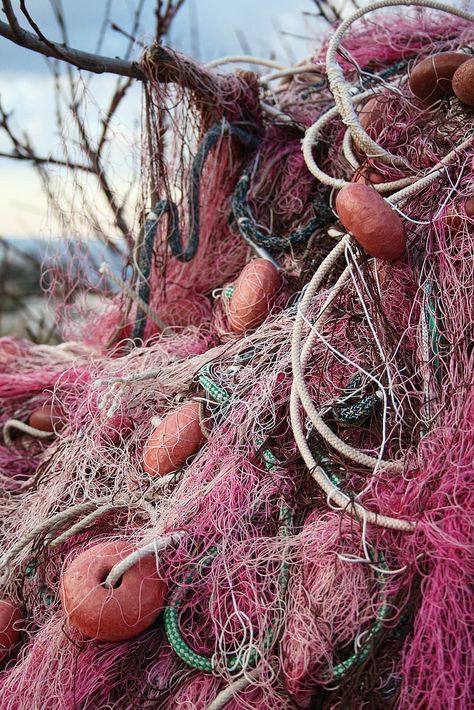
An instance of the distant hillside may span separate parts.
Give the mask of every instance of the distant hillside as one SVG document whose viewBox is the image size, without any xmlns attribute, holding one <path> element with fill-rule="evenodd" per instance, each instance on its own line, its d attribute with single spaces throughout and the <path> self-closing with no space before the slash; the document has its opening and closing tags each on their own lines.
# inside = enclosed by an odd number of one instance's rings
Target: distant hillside
<svg viewBox="0 0 474 710">
<path fill-rule="evenodd" d="M 53 314 L 44 291 L 50 283 L 50 275 L 55 271 L 63 271 L 79 290 L 96 287 L 99 282 L 98 269 L 103 261 L 107 261 L 115 272 L 122 272 L 123 259 L 97 241 L 92 241 L 86 244 L 60 240 L 48 241 L 26 239 L 1 239 L 0 241 L 0 335 L 18 335 L 36 340 L 50 341 L 55 339 Z"/>
</svg>

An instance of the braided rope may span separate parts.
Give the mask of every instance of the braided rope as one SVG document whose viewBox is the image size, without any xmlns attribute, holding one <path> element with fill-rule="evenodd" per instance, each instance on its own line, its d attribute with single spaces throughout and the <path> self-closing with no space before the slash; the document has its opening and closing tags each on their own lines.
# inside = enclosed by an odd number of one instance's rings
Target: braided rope
<svg viewBox="0 0 474 710">
<path fill-rule="evenodd" d="M 13 442 L 10 435 L 10 430 L 13 429 L 19 430 L 25 433 L 40 439 L 44 439 L 49 438 L 55 435 L 55 432 L 44 431 L 33 427 L 19 420 L 13 419 L 8 419 L 3 426 L 3 435 L 4 441 L 7 446 L 11 446 Z"/>
<path fill-rule="evenodd" d="M 387 528 L 409 532 L 414 529 L 414 523 L 393 518 L 368 511 L 350 496 L 345 494 L 333 483 L 314 457 L 308 445 L 302 426 L 300 414 L 300 390 L 303 405 L 313 423 L 328 443 L 345 455 L 363 465 L 372 466 L 379 463 L 378 459 L 366 455 L 343 442 L 329 429 L 329 437 L 326 436 L 326 426 L 317 413 L 307 391 L 302 373 L 311 349 L 313 329 L 301 354 L 300 343 L 302 324 L 302 315 L 296 317 L 292 340 L 292 362 L 294 378 L 290 398 L 290 419 L 294 437 L 300 453 L 318 485 L 336 505 L 346 512 L 361 520 Z M 320 265 L 308 288 L 314 287 L 314 292 L 344 250 L 349 237 L 345 236 Z M 331 291 L 321 311 L 321 315 L 313 326 L 321 325 L 329 306 L 346 282 L 349 274 L 349 267 L 347 267 Z"/>
<path fill-rule="evenodd" d="M 382 623 L 389 610 L 389 606 L 386 602 L 383 587 L 380 596 L 380 603 L 375 622 L 369 630 L 366 640 L 350 657 L 333 668 L 331 674 L 331 680 L 339 679 L 345 675 L 355 664 L 363 662 L 369 655 L 374 641 L 382 629 Z M 194 667 L 207 672 L 212 672 L 214 666 L 205 657 L 195 654 L 184 641 L 180 635 L 177 615 L 169 618 L 170 632 L 178 654 L 188 665 L 194 662 Z M 213 381 L 209 364 L 202 368 L 198 376 L 200 383 L 210 396 L 220 403 L 230 403 L 231 395 L 224 389 Z M 342 483 L 341 479 L 335 474 L 330 460 L 324 453 L 317 451 L 318 461 L 324 474 L 337 490 Z M 355 417 L 365 413 L 368 405 L 367 396 L 355 405 L 346 407 L 348 418 L 352 421 Z M 325 311 L 344 285 L 346 281 L 348 269 L 346 269 L 332 290 L 323 309 Z M 270 449 L 266 449 L 261 454 L 266 466 L 270 470 L 279 464 L 278 460 Z M 222 707 L 238 690 L 231 685 L 217 697 L 222 704 L 215 707 Z M 287 563 L 283 562 L 281 577 L 285 579 L 286 586 Z M 358 383 L 353 381 L 346 389 L 352 391 Z M 374 396 L 370 396 L 370 407 L 373 406 Z M 348 498 L 353 500 L 353 493 L 348 493 Z M 261 446 L 262 442 L 257 439 L 257 445 Z M 379 559 L 379 563 L 384 565 L 383 559 Z M 383 577 L 379 570 L 378 577 Z"/>
<path fill-rule="evenodd" d="M 310 172 L 322 183 L 337 189 L 340 189 L 351 183 L 345 180 L 333 177 L 324 172 L 317 164 L 313 156 L 313 146 L 320 137 L 323 128 L 339 115 L 339 110 L 336 105 L 319 117 L 315 123 L 307 129 L 305 136 L 302 142 L 302 150 L 306 164 Z M 415 181 L 417 177 L 411 176 L 394 181 L 372 185 L 379 192 L 387 192 L 401 189 Z M 373 90 L 369 89 L 353 97 L 357 103 L 373 96 Z"/>
<path fill-rule="evenodd" d="M 355 144 L 365 152 L 388 164 L 407 166 L 406 159 L 393 154 L 379 146 L 367 133 L 362 127 L 354 108 L 350 84 L 345 80 L 342 69 L 337 60 L 337 54 L 342 38 L 349 27 L 356 21 L 368 13 L 388 7 L 411 6 L 424 7 L 441 11 L 474 22 L 474 14 L 470 13 L 446 3 L 439 2 L 435 0 L 379 0 L 359 9 L 340 24 L 329 43 L 326 58 L 327 75 L 331 91 L 344 124 L 348 126 Z"/>
<path fill-rule="evenodd" d="M 158 557 L 158 553 L 170 546 L 178 544 L 184 535 L 184 532 L 174 532 L 167 536 L 156 539 L 136 550 L 113 566 L 108 575 L 104 583 L 104 587 L 114 588 L 121 577 L 132 567 L 143 558 L 153 554 Z"/>
<path fill-rule="evenodd" d="M 253 171 L 258 161 L 258 157 L 248 168 L 244 170 L 236 185 L 232 199 L 232 210 L 241 234 L 248 243 L 277 251 L 292 246 L 307 242 L 318 228 L 322 227 L 333 217 L 331 212 L 326 209 L 325 214 L 311 218 L 302 228 L 290 234 L 283 236 L 266 234 L 257 226 L 251 218 L 247 202 L 247 197 L 250 185 L 250 175 Z"/>
<path fill-rule="evenodd" d="M 248 673 L 234 681 L 227 687 L 220 692 L 212 702 L 208 705 L 206 710 L 220 710 L 241 691 L 250 685 L 252 681 L 259 673 L 259 669 L 255 669 L 249 673 Z"/>
<path fill-rule="evenodd" d="M 124 501 L 116 500 L 112 503 L 108 503 L 94 510 L 69 528 L 63 533 L 49 542 L 49 547 L 54 548 L 59 546 L 73 536 L 86 528 L 97 519 L 112 510 L 115 510 L 121 507 L 136 507 L 133 503 L 128 500 Z M 137 501 L 136 506 L 141 507 L 149 516 L 153 521 L 155 517 L 155 511 L 145 500 Z"/>
<path fill-rule="evenodd" d="M 357 157 L 353 151 L 352 144 L 352 140 L 351 135 L 349 129 L 347 129 L 344 134 L 342 145 L 342 149 L 344 156 L 352 168 L 356 170 L 360 167 L 360 163 Z"/>
<path fill-rule="evenodd" d="M 312 401 L 304 381 L 303 371 L 309 356 L 314 340 L 315 334 L 313 329 L 302 352 L 300 352 L 300 345 L 304 320 L 303 316 L 315 294 L 326 276 L 334 266 L 345 249 L 349 237 L 345 236 L 323 261 L 309 284 L 299 305 L 292 334 L 292 357 L 293 381 L 306 413 L 321 436 L 335 449 L 348 458 L 363 466 L 374 468 L 378 463 L 378 459 L 367 455 L 344 442 L 331 431 L 317 411 Z M 349 275 L 349 266 L 343 272 L 330 295 L 331 302 L 346 283 Z"/>
<path fill-rule="evenodd" d="M 189 590 L 189 586 L 199 573 L 210 566 L 221 549 L 217 546 L 213 546 L 192 566 L 186 577 L 182 580 L 183 586 L 176 590 L 165 609 L 164 614 L 164 628 L 168 640 L 175 652 L 183 662 L 190 667 L 206 673 L 212 673 L 217 665 L 215 657 L 209 657 L 196 653 L 186 642 L 182 636 L 179 625 L 179 613 L 181 604 Z M 259 649 L 254 645 L 248 647 L 245 652 L 240 652 L 231 658 L 227 664 L 227 669 L 232 672 L 238 670 L 242 670 L 249 665 L 253 665 L 258 661 Z M 291 520 L 291 511 L 283 504 L 280 510 L 279 530 L 282 537 L 286 537 L 288 533 L 288 526 Z M 279 590 L 280 600 L 282 600 L 287 587 L 289 570 L 287 561 L 283 557 L 279 578 Z M 268 649 L 274 641 L 276 617 L 270 623 L 263 645 L 264 650 Z M 274 466 L 274 462 L 266 462 L 266 466 L 269 470 Z"/>
<path fill-rule="evenodd" d="M 462 151 L 474 142 L 474 132 L 452 150 L 434 166 L 431 168 L 429 173 L 412 184 L 387 198 L 389 203 L 396 204 L 404 202 L 423 189 L 428 186 L 442 175 L 448 163 Z"/>
<path fill-rule="evenodd" d="M 78 504 L 58 513 L 43 521 L 28 532 L 14 544 L 6 554 L 0 560 L 0 569 L 6 568 L 7 572 L 10 563 L 17 555 L 25 547 L 39 535 L 61 526 L 65 522 L 74 517 L 82 513 L 87 512 L 107 502 L 108 498 L 105 497 L 96 501 L 89 501 Z M 5 572 L 0 579 L 4 581 Z"/>
<path fill-rule="evenodd" d="M 59 546 L 75 534 L 80 532 L 97 519 L 115 507 L 118 507 L 118 503 L 114 506 L 110 506 L 110 504 L 106 504 L 94 510 L 69 528 L 63 533 L 49 542 L 49 547 L 54 548 Z"/>
<path fill-rule="evenodd" d="M 143 242 L 141 246 L 139 255 L 138 274 L 139 286 L 137 299 L 147 305 L 146 309 L 139 305 L 137 305 L 135 320 L 132 332 L 132 340 L 136 343 L 141 341 L 143 337 L 145 329 L 147 316 L 149 310 L 148 306 L 150 297 L 150 275 L 152 260 L 154 243 L 157 231 L 157 224 L 159 217 L 155 210 L 148 215 L 143 228 Z"/>
<path fill-rule="evenodd" d="M 177 218 L 177 212 L 174 213 L 174 227 L 169 238 L 169 243 L 172 254 L 180 261 L 187 262 L 193 259 L 199 247 L 200 227 L 200 214 L 199 210 L 200 196 L 200 181 L 206 160 L 210 152 L 224 134 L 228 134 L 232 138 L 248 148 L 255 148 L 260 142 L 260 138 L 250 133 L 237 125 L 224 120 L 207 131 L 200 144 L 192 164 L 188 187 L 188 206 L 189 220 L 187 245 L 183 246 Z M 159 203 L 171 210 L 170 201 L 163 201 Z"/>
</svg>

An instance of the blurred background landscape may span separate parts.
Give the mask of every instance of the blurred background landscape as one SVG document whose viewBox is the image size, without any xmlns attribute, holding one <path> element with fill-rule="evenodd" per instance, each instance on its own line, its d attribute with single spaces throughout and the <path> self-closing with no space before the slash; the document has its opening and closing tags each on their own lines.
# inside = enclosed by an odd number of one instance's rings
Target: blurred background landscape
<svg viewBox="0 0 474 710">
<path fill-rule="evenodd" d="M 105 259 L 118 274 L 130 250 L 130 235 L 136 235 L 141 160 L 140 147 L 142 96 L 139 82 L 127 82 L 111 76 L 81 74 L 55 60 L 47 60 L 0 37 L 0 205 L 0 335 L 15 334 L 40 342 L 58 342 L 51 293 L 61 269 L 73 284 L 85 279 L 93 296 L 94 285 L 98 284 L 98 267 Z M 176 11 L 168 27 L 160 28 L 163 43 L 205 62 L 222 56 L 247 54 L 274 59 L 288 66 L 310 53 L 316 38 L 333 17 L 333 9 L 344 11 L 344 6 L 353 7 L 352 3 L 305 0 L 239 0 L 238 4 L 219 0 L 173 0 Z M 60 41 L 67 39 L 69 46 L 104 55 L 139 58 L 142 44 L 153 41 L 157 0 L 82 0 L 81 4 L 67 0 L 31 0 L 27 5 L 31 15 L 49 39 Z M 69 287 L 67 298 L 74 298 L 74 287 Z M 27 28 L 16 1 L 16 11 Z"/>
</svg>

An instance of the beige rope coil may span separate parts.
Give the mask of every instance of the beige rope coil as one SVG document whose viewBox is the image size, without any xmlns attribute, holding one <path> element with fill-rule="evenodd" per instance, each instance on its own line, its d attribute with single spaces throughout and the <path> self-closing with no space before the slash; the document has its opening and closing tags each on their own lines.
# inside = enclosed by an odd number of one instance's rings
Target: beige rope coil
<svg viewBox="0 0 474 710">
<path fill-rule="evenodd" d="M 324 127 L 339 115 L 349 131 L 351 138 L 365 153 L 386 163 L 407 166 L 407 161 L 399 156 L 394 155 L 384 149 L 371 139 L 362 127 L 354 106 L 374 94 L 373 89 L 353 96 L 351 86 L 344 78 L 342 70 L 336 59 L 338 50 L 342 37 L 350 25 L 367 13 L 387 7 L 406 6 L 413 5 L 443 11 L 474 22 L 474 14 L 435 0 L 379 0 L 355 12 L 340 25 L 331 39 L 326 56 L 327 77 L 336 105 L 320 117 L 306 132 L 302 146 L 303 153 L 306 164 L 311 173 L 321 182 L 334 188 L 339 189 L 350 183 L 344 180 L 332 177 L 320 169 L 313 157 L 312 148 L 319 138 Z M 433 182 L 441 175 L 445 167 L 457 153 L 471 143 L 474 138 L 473 133 L 431 169 L 427 175 L 421 177 L 414 175 L 387 183 L 374 184 L 373 188 L 381 193 L 397 191 L 407 189 L 399 195 L 392 195 L 390 199 L 392 203 L 403 201 Z M 346 133 L 344 138 L 343 149 L 345 155 L 352 167 L 356 167 L 357 160 Z"/>
<path fill-rule="evenodd" d="M 229 702 L 234 699 L 236 695 L 247 687 L 252 683 L 253 679 L 257 677 L 259 673 L 259 669 L 254 669 L 254 670 L 237 679 L 221 691 L 212 702 L 208 705 L 206 710 L 220 710 Z"/>
<path fill-rule="evenodd" d="M 452 5 L 434 0 L 379 0 L 365 7 L 359 9 L 341 23 L 334 34 L 329 44 L 326 56 L 326 66 L 329 85 L 342 120 L 344 124 L 348 126 L 355 144 L 367 154 L 385 163 L 401 166 L 407 166 L 408 164 L 405 158 L 393 154 L 379 146 L 367 133 L 362 127 L 354 108 L 350 84 L 345 80 L 343 71 L 337 60 L 337 54 L 343 35 L 352 24 L 365 15 L 376 10 L 389 7 L 410 6 L 424 7 L 448 13 L 470 21 L 474 23 L 474 14 L 465 11 Z"/>
<path fill-rule="evenodd" d="M 157 556 L 159 552 L 170 546 L 178 544 L 184 535 L 184 532 L 174 532 L 165 537 L 158 538 L 136 550 L 115 565 L 110 571 L 103 585 L 113 589 L 123 574 L 143 558 L 153 554 Z"/>
<path fill-rule="evenodd" d="M 316 429 L 331 446 L 353 461 L 372 468 L 381 462 L 346 444 L 327 427 L 313 405 L 305 384 L 303 374 L 314 340 L 310 335 L 301 353 L 300 349 L 302 328 L 304 322 L 302 314 L 324 279 L 342 254 L 350 237 L 346 235 L 334 248 L 321 264 L 307 288 L 296 317 L 292 337 L 292 358 L 293 380 L 290 401 L 290 417 L 293 433 L 299 450 L 305 462 L 319 486 L 338 507 L 359 519 L 382 527 L 409 532 L 414 529 L 414 523 L 385 516 L 369 511 L 342 492 L 331 482 L 324 471 L 316 462 L 308 445 L 302 426 L 299 407 L 301 403 Z M 350 271 L 348 266 L 341 275 L 330 293 L 314 326 L 321 325 L 329 306 L 348 280 Z"/>
<path fill-rule="evenodd" d="M 324 172 L 317 164 L 313 156 L 313 147 L 320 137 L 323 128 L 334 119 L 339 116 L 339 108 L 335 106 L 319 117 L 315 123 L 306 131 L 305 136 L 302 142 L 302 150 L 306 165 L 311 173 L 322 183 L 337 189 L 340 189 L 351 183 L 343 179 L 333 177 Z M 372 185 L 379 192 L 389 192 L 403 188 L 417 180 L 418 176 L 409 176 L 400 180 Z M 356 104 L 374 95 L 372 89 L 359 94 L 354 97 Z"/>
<path fill-rule="evenodd" d="M 6 445 L 11 447 L 12 443 L 10 432 L 11 429 L 15 429 L 34 437 L 41 439 L 49 438 L 54 436 L 55 432 L 44 431 L 31 426 L 19 420 L 13 419 L 8 419 L 3 426 L 3 437 Z"/>
</svg>

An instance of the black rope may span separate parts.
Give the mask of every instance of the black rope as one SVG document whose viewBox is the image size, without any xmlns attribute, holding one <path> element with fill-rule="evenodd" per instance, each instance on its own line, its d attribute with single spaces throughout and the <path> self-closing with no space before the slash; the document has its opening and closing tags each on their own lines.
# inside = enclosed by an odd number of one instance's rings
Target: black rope
<svg viewBox="0 0 474 710">
<path fill-rule="evenodd" d="M 255 163 L 244 171 L 237 183 L 232 200 L 232 210 L 240 232 L 244 239 L 272 251 L 281 251 L 291 245 L 293 246 L 307 242 L 316 230 L 333 220 L 333 214 L 323 202 L 317 207 L 321 214 L 312 218 L 299 230 L 285 236 L 270 235 L 260 230 L 253 220 L 247 204 L 247 199 L 250 187 L 250 175 L 255 167 Z"/>
<path fill-rule="evenodd" d="M 200 181 L 206 160 L 210 152 L 222 135 L 226 134 L 235 139 L 244 146 L 251 148 L 257 147 L 261 139 L 237 125 L 225 121 L 212 127 L 205 135 L 196 154 L 192 165 L 188 189 L 189 234 L 187 244 L 183 247 L 179 226 L 170 233 L 169 243 L 172 254 L 182 262 L 187 262 L 193 259 L 199 246 L 200 220 L 199 202 L 200 198 Z"/>
<path fill-rule="evenodd" d="M 205 134 L 193 161 L 188 189 L 189 231 L 188 241 L 184 249 L 180 231 L 178 208 L 172 200 L 164 199 L 160 200 L 145 222 L 143 233 L 144 238 L 139 257 L 139 285 L 138 294 L 141 300 L 148 305 L 150 296 L 150 284 L 149 280 L 155 239 L 158 223 L 165 213 L 169 216 L 169 234 L 168 241 L 172 254 L 182 262 L 189 262 L 195 255 L 199 245 L 200 221 L 199 203 L 200 199 L 200 181 L 205 162 L 210 152 L 222 135 L 226 134 L 248 147 L 257 147 L 261 139 L 237 125 L 223 121 L 214 126 Z M 145 312 L 138 305 L 134 326 L 132 332 L 132 339 L 138 344 L 143 338 L 147 317 Z"/>
<path fill-rule="evenodd" d="M 150 275 L 154 243 L 157 229 L 157 216 L 155 212 L 151 212 L 144 225 L 143 232 L 144 239 L 139 254 L 139 283 L 138 296 L 147 304 L 149 303 L 150 289 L 150 283 L 149 279 Z M 132 339 L 137 345 L 143 338 L 147 317 L 144 310 L 137 306 L 136 316 L 132 332 Z"/>
</svg>

